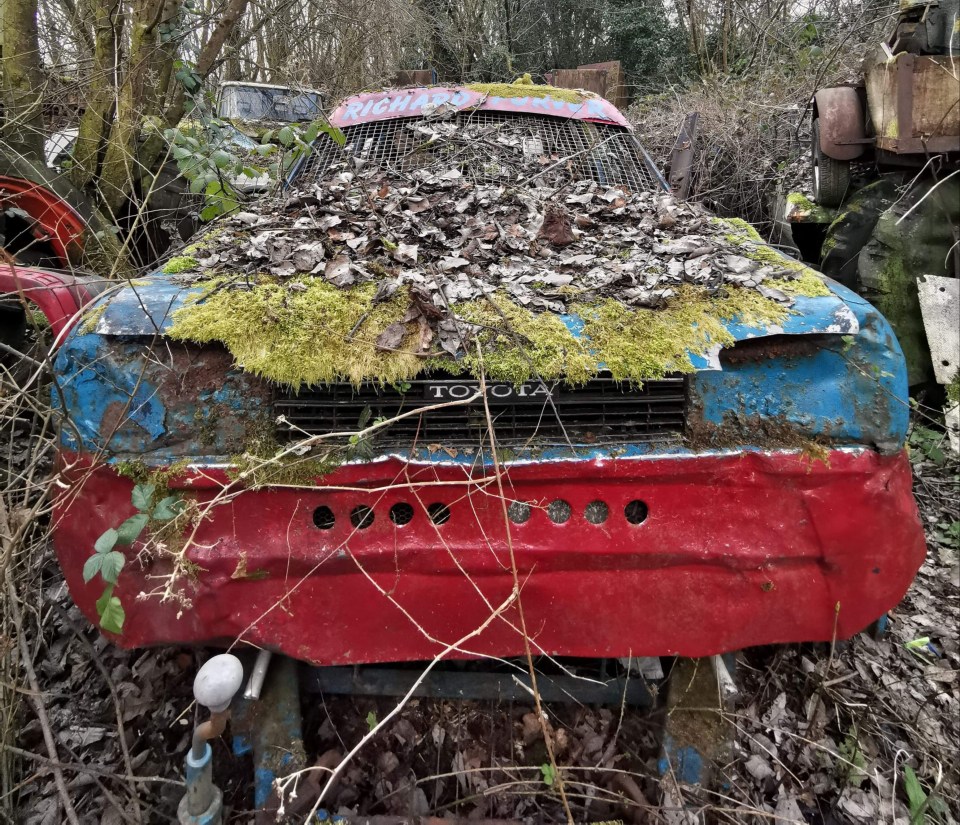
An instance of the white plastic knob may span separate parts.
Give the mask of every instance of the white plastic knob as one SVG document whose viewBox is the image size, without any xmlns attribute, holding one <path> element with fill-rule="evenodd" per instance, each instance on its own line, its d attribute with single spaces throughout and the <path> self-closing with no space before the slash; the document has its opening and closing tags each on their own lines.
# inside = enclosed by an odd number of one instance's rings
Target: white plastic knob
<svg viewBox="0 0 960 825">
<path fill-rule="evenodd" d="M 243 668 L 239 659 L 234 655 L 226 653 L 214 656 L 201 667 L 194 681 L 194 695 L 198 703 L 213 712 L 222 712 L 228 708 L 234 696 L 241 687 L 243 679 Z"/>
</svg>

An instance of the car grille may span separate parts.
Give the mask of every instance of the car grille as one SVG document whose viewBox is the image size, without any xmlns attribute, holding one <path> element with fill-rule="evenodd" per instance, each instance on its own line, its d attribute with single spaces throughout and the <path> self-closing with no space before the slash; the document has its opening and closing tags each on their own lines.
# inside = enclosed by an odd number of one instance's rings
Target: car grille
<svg viewBox="0 0 960 825">
<path fill-rule="evenodd" d="M 398 118 L 347 126 L 343 130 L 346 140 L 342 147 L 324 134 L 317 138 L 311 153 L 295 175 L 298 183 L 321 179 L 331 169 L 350 158 L 405 176 L 416 170 L 444 171 L 458 168 L 472 182 L 493 185 L 515 182 L 519 174 L 523 177 L 542 169 L 541 162 L 549 164 L 566 158 L 557 172 L 575 180 L 592 180 L 601 185 L 625 187 L 633 191 L 663 191 L 664 185 L 652 161 L 630 131 L 620 126 L 546 116 L 479 111 L 459 114 L 447 124 L 455 128 L 442 139 L 428 143 L 429 126 L 424 134 L 425 121 L 420 118 Z"/>
<path fill-rule="evenodd" d="M 526 384 L 522 390 L 507 384 L 489 385 L 488 392 L 490 413 L 498 443 L 510 447 L 631 443 L 672 439 L 683 431 L 687 396 L 684 377 L 669 377 L 633 387 L 601 376 L 576 389 L 562 385 Z M 349 384 L 335 384 L 277 396 L 274 407 L 278 422 L 278 434 L 284 440 L 295 440 L 310 435 L 356 431 L 378 419 L 388 419 L 476 392 L 477 382 L 450 377 L 433 378 L 411 381 L 403 390 L 369 384 L 356 387 Z M 377 445 L 413 446 L 482 444 L 489 441 L 482 399 L 469 404 L 450 405 L 409 416 L 390 425 L 376 436 Z M 508 397 L 527 390 L 531 397 Z M 495 392 L 508 398 L 493 398 Z"/>
</svg>

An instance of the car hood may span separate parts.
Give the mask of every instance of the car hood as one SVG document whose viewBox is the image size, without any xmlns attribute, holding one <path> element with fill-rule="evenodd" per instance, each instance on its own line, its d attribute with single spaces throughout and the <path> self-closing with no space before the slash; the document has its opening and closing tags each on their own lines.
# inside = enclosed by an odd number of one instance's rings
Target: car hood
<svg viewBox="0 0 960 825">
<path fill-rule="evenodd" d="M 118 290 L 104 299 L 97 310 L 99 314 L 94 330 L 97 334 L 114 337 L 140 337 L 167 333 L 172 325 L 174 313 L 193 297 L 202 294 L 201 286 L 183 284 L 174 276 L 158 273 Z M 795 296 L 790 315 L 779 325 L 756 327 L 737 322 L 723 322 L 735 341 L 774 335 L 799 335 L 822 334 L 855 335 L 859 330 L 858 318 L 838 293 L 847 291 L 828 279 L 824 279 L 831 290 L 830 296 L 816 297 Z M 719 369 L 718 347 L 704 356 L 690 355 L 696 369 Z M 581 333 L 584 324 L 578 315 L 568 314 L 559 316 L 575 336 Z"/>
</svg>

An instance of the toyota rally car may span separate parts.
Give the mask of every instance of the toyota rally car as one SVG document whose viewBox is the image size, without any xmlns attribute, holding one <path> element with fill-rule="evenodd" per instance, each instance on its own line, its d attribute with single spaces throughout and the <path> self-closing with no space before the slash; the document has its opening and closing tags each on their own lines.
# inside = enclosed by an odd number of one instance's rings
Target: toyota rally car
<svg viewBox="0 0 960 825">
<path fill-rule="evenodd" d="M 161 271 L 102 296 L 58 348 L 54 401 L 62 416 L 60 463 L 67 488 L 57 502 L 55 547 L 73 598 L 123 646 L 242 641 L 318 664 L 402 661 L 436 656 L 517 655 L 525 650 L 517 600 L 535 652 L 576 656 L 708 655 L 754 645 L 850 637 L 898 604 L 926 552 L 904 446 L 908 417 L 905 359 L 885 319 L 856 294 L 768 248 L 749 228 L 674 201 L 622 114 L 601 98 L 544 86 L 388 89 L 345 99 L 278 201 L 226 218 Z"/>
</svg>

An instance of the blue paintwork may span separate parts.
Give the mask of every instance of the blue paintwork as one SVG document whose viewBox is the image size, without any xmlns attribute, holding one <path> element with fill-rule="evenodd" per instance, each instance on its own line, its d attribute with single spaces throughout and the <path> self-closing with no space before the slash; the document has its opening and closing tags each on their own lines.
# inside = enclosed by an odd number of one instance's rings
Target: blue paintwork
<svg viewBox="0 0 960 825">
<path fill-rule="evenodd" d="M 198 761 L 194 759 L 191 750 L 185 760 L 185 784 L 188 789 L 178 808 L 178 822 L 182 825 L 218 825 L 222 819 L 222 794 L 212 783 L 212 750 L 210 744 L 206 743 L 204 747 L 204 753 Z M 199 814 L 191 814 L 187 809 L 187 800 L 190 790 L 198 785 L 207 784 L 212 794 L 212 798 L 207 809 Z"/>
<path fill-rule="evenodd" d="M 54 408 L 61 408 L 61 397 L 68 398 L 69 424 L 63 427 L 62 444 L 71 449 L 95 449 L 101 442 L 100 428 L 112 406 L 130 422 L 126 429 L 133 425 L 150 440 L 156 440 L 166 432 L 164 405 L 158 397 L 156 387 L 139 380 L 138 360 L 132 360 L 128 369 L 117 369 L 116 364 L 102 358 L 106 340 L 97 334 L 74 334 L 70 338 L 70 346 L 60 349 L 55 364 L 60 392 L 54 392 L 52 398 Z"/>
<path fill-rule="evenodd" d="M 67 412 L 61 443 L 67 448 L 106 453 L 107 460 L 143 459 L 149 464 L 162 464 L 187 458 L 196 463 L 221 463 L 246 447 L 252 427 L 271 420 L 271 391 L 267 383 L 234 367 L 219 347 L 190 348 L 157 339 L 156 332 L 169 329 L 172 313 L 199 290 L 178 285 L 170 276 L 158 275 L 101 299 L 105 307 L 92 334 L 76 327 L 59 350 L 55 364 L 59 387 L 53 394 L 54 404 Z M 740 417 L 777 417 L 807 434 L 828 436 L 837 444 L 895 449 L 904 442 L 908 420 L 906 371 L 902 353 L 889 325 L 869 303 L 832 281 L 832 297 L 796 299 L 794 310 L 780 328 L 760 329 L 733 322 L 727 327 L 737 341 L 774 334 L 795 335 L 834 333 L 814 355 L 721 365 L 716 358 L 692 356 L 695 371 L 690 378 L 691 407 L 706 424 L 719 425 L 732 413 Z M 547 461 L 690 454 L 678 443 L 603 446 L 551 447 L 516 456 L 516 460 Z M 473 464 L 477 456 L 431 453 L 423 446 L 399 454 L 416 461 Z M 583 335 L 583 321 L 569 314 L 561 318 L 574 334 Z M 200 358 L 206 365 L 205 372 L 193 368 Z"/>
<path fill-rule="evenodd" d="M 304 767 L 295 754 L 302 753 L 302 725 L 297 662 L 277 655 L 272 662 L 261 698 L 257 700 L 242 698 L 234 701 L 233 722 L 233 750 L 236 757 L 252 753 L 254 766 L 254 799 L 256 808 L 260 809 L 276 797 L 274 793 L 274 780 Z"/>
<path fill-rule="evenodd" d="M 705 776 L 703 756 L 693 747 L 688 746 L 677 747 L 670 733 L 665 733 L 662 742 L 662 754 L 658 761 L 658 772 L 662 776 L 672 773 L 680 783 L 691 785 L 701 784 Z"/>
<path fill-rule="evenodd" d="M 835 436 L 839 431 L 852 442 L 867 443 L 886 449 L 894 449 L 904 442 L 909 418 L 907 375 L 902 351 L 888 323 L 869 303 L 837 284 L 831 285 L 857 319 L 859 334 L 838 340 L 814 355 L 791 359 L 786 363 L 781 359 L 741 364 L 731 370 L 698 372 L 691 379 L 693 393 L 700 403 L 704 420 L 720 425 L 728 411 L 735 410 L 741 416 L 779 417 L 813 435 Z"/>
</svg>

